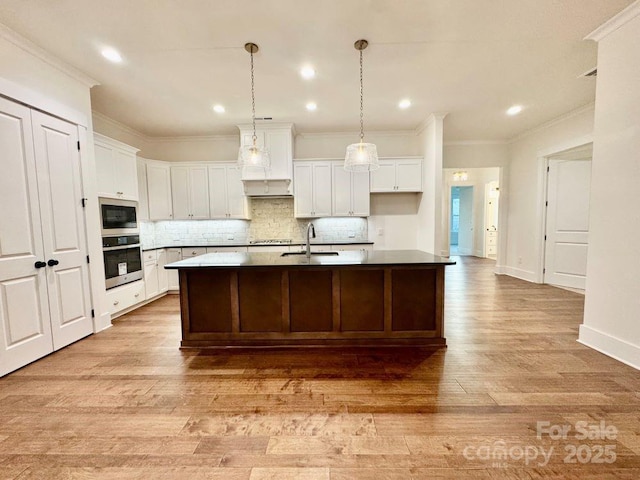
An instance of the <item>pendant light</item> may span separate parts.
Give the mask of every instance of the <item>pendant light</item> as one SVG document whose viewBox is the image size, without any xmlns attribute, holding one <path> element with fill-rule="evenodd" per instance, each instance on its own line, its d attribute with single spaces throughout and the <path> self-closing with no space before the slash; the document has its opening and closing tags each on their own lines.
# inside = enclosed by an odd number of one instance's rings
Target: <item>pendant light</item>
<svg viewBox="0 0 640 480">
<path fill-rule="evenodd" d="M 362 39 L 355 42 L 354 47 L 359 51 L 360 63 L 360 142 L 347 146 L 344 168 L 348 171 L 371 171 L 376 170 L 379 166 L 377 151 L 376 145 L 371 143 L 364 143 L 363 112 L 363 50 L 369 45 L 367 40 Z"/>
<path fill-rule="evenodd" d="M 253 128 L 252 143 L 248 145 L 241 145 L 239 150 L 238 159 L 238 168 L 262 169 L 266 172 L 270 167 L 270 158 L 268 149 L 257 145 L 257 140 L 255 118 L 255 104 L 254 81 L 254 65 L 253 54 L 258 52 L 259 48 L 257 44 L 253 43 L 246 43 L 244 47 L 246 51 L 250 53 L 251 63 L 251 88 L 252 110 L 252 124 Z"/>
</svg>

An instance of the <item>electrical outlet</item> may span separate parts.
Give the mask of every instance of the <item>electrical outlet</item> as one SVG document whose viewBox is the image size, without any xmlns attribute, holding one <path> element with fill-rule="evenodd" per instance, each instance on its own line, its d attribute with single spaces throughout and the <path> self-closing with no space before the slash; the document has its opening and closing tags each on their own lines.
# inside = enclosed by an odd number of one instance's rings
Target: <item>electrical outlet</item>
<svg viewBox="0 0 640 480">
<path fill-rule="evenodd" d="M 227 240 L 234 240 L 234 235 L 227 235 Z"/>
<path fill-rule="evenodd" d="M 351 231 L 348 232 L 348 237 L 351 238 L 355 238 L 355 233 Z"/>
</svg>

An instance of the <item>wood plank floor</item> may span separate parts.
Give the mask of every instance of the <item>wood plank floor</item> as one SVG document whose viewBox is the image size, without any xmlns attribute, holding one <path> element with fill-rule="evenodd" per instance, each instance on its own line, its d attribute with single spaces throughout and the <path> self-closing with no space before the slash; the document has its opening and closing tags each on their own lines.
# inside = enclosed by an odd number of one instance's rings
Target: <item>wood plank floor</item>
<svg viewBox="0 0 640 480">
<path fill-rule="evenodd" d="M 571 292 L 492 274 L 493 261 L 465 258 L 446 271 L 446 332 L 449 348 L 435 351 L 412 349 L 384 349 L 240 351 L 221 353 L 179 351 L 179 298 L 170 295 L 115 321 L 113 327 L 0 379 L 0 479 L 226 479 L 334 479 L 630 479 L 640 479 L 640 372 L 576 343 L 585 297 Z M 592 427 L 603 422 L 618 429 L 609 439 L 577 440 L 575 428 L 583 422 Z M 538 422 L 571 427 L 566 439 L 537 434 Z"/>
</svg>

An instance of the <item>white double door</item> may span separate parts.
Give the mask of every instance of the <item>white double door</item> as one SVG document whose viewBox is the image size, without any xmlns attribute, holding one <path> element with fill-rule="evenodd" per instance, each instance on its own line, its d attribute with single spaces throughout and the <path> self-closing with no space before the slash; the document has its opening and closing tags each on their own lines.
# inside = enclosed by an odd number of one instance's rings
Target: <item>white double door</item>
<svg viewBox="0 0 640 480">
<path fill-rule="evenodd" d="M 85 224 L 82 202 L 82 188 L 77 126 L 7 100 L 0 98 L 0 145 L 2 173 L 0 177 L 0 376 L 10 372 L 92 333 L 91 307 Z"/>
<path fill-rule="evenodd" d="M 581 289 L 585 289 L 589 228 L 589 208 L 591 173 L 591 160 L 549 160 L 547 196 L 547 216 L 545 250 L 544 283 Z"/>
</svg>

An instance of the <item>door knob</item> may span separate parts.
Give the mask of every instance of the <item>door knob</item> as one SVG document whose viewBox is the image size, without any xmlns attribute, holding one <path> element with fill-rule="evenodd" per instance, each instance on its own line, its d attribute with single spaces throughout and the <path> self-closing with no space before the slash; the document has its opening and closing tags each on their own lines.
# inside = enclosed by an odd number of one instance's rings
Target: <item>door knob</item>
<svg viewBox="0 0 640 480">
<path fill-rule="evenodd" d="M 55 266 L 59 264 L 59 261 L 58 261 L 54 259 L 49 259 L 47 263 L 48 266 L 51 267 Z"/>
<path fill-rule="evenodd" d="M 34 265 L 36 269 L 40 269 L 41 268 L 46 267 L 47 264 L 45 262 L 41 261 L 36 261 Z"/>
</svg>

